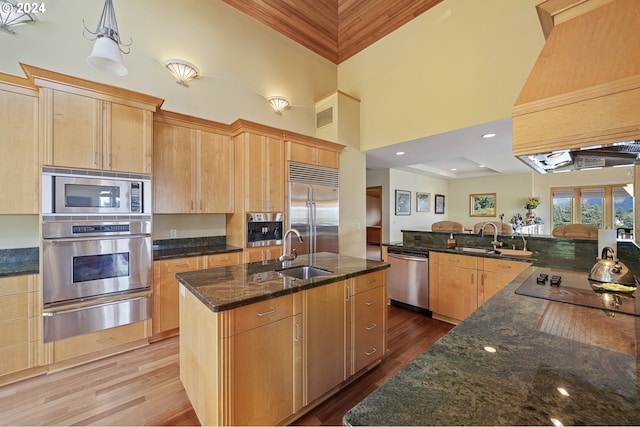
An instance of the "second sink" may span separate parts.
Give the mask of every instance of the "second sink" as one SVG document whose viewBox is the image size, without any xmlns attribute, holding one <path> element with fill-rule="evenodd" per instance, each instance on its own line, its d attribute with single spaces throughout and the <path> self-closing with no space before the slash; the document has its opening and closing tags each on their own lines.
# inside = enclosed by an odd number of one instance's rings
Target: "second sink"
<svg viewBox="0 0 640 427">
<path fill-rule="evenodd" d="M 297 266 L 279 270 L 275 270 L 280 274 L 295 278 L 302 279 L 308 279 L 319 276 L 327 275 L 332 273 L 331 271 L 322 269 L 317 267 L 306 265 L 301 266 Z"/>
</svg>

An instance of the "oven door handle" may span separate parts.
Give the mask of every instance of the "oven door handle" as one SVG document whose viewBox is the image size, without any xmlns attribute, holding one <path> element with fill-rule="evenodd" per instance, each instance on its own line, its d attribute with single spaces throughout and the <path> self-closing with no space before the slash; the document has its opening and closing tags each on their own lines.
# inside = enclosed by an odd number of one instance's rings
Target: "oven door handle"
<svg viewBox="0 0 640 427">
<path fill-rule="evenodd" d="M 395 253 L 388 253 L 388 257 L 391 258 L 407 260 L 412 261 L 424 262 L 428 262 L 430 258 L 426 257 L 416 257 L 404 255 L 400 255 Z"/>
<path fill-rule="evenodd" d="M 60 243 L 89 242 L 93 241 L 108 240 L 136 239 L 141 238 L 148 238 L 151 236 L 147 234 L 114 234 L 110 235 L 104 235 L 89 237 L 77 237 L 63 238 L 47 239 L 43 239 L 43 244 L 54 245 Z"/>
<path fill-rule="evenodd" d="M 46 309 L 43 311 L 42 316 L 48 317 L 58 315 L 80 311 L 89 308 L 105 306 L 123 302 L 143 300 L 149 298 L 151 294 L 150 292 L 146 292 L 143 294 L 136 294 L 132 297 L 127 295 L 124 299 L 122 295 L 98 300 L 85 301 L 85 302 Z M 60 308 L 59 310 L 55 308 Z"/>
</svg>

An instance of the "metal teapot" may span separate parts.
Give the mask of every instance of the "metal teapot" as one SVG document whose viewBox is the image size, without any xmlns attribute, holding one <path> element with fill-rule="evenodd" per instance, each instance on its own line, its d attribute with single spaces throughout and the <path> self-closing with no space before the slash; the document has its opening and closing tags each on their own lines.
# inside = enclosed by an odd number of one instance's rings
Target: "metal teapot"
<svg viewBox="0 0 640 427">
<path fill-rule="evenodd" d="M 601 259 L 593 266 L 589 274 L 589 279 L 600 282 L 613 283 L 630 286 L 636 286 L 636 281 L 634 276 L 624 264 L 617 259 L 614 260 L 613 256 L 614 250 L 610 247 L 603 247 Z"/>
</svg>

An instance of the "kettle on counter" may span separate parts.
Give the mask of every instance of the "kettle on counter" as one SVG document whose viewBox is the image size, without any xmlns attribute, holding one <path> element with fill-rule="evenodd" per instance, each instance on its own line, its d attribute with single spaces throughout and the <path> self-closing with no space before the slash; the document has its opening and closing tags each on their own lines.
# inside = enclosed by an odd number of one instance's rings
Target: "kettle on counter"
<svg viewBox="0 0 640 427">
<path fill-rule="evenodd" d="M 603 247 L 601 259 L 593 266 L 589 274 L 589 279 L 600 282 L 615 283 L 630 286 L 636 286 L 636 280 L 634 276 L 624 264 L 618 259 L 614 259 L 613 255 L 614 251 L 611 247 Z"/>
</svg>

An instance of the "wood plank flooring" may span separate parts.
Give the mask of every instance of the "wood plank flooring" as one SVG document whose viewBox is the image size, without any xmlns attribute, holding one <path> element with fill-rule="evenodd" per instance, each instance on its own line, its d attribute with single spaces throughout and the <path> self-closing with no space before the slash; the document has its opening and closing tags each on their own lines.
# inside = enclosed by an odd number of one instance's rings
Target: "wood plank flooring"
<svg viewBox="0 0 640 427">
<path fill-rule="evenodd" d="M 0 387 L 0 425 L 200 425 L 179 379 L 178 337 L 173 337 L 129 352 L 86 364 Z M 383 383 L 451 329 L 454 326 L 422 315 L 391 306 L 388 318 L 388 353 L 380 365 L 295 422 L 298 425 L 341 425 L 343 414 Z"/>
</svg>

